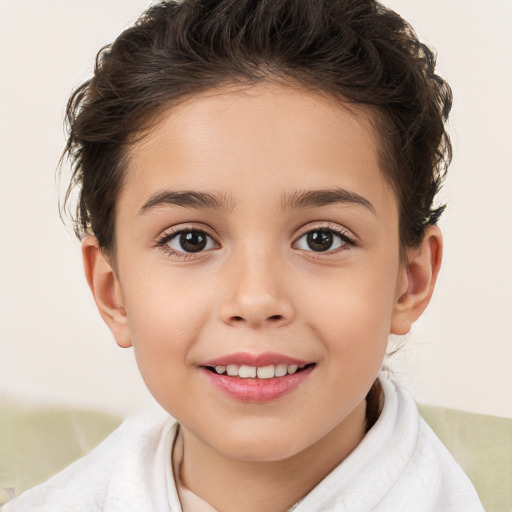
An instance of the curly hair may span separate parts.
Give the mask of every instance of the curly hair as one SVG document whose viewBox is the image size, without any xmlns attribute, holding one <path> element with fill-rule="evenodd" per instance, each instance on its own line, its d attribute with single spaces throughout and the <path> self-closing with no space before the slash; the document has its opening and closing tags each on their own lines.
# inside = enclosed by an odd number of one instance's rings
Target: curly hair
<svg viewBox="0 0 512 512">
<path fill-rule="evenodd" d="M 77 236 L 93 233 L 101 247 L 109 251 L 115 244 L 116 201 L 122 185 L 128 146 L 143 136 L 164 111 L 195 94 L 227 84 L 251 85 L 273 80 L 329 95 L 343 102 L 367 105 L 373 114 L 372 118 L 378 135 L 381 166 L 398 199 L 400 208 L 400 247 L 416 246 L 421 242 L 426 225 L 436 223 L 445 206 L 433 207 L 434 198 L 441 186 L 451 159 L 451 145 L 445 126 L 453 99 L 449 85 L 435 73 L 436 53 L 418 40 L 413 28 L 395 12 L 372 0 L 183 0 L 163 2 L 149 8 L 136 23 L 98 53 L 93 76 L 72 93 L 67 106 L 68 139 L 63 156 L 71 160 L 72 175 L 65 199 L 64 210 L 75 192 L 79 193 L 76 210 L 72 216 Z"/>
</svg>

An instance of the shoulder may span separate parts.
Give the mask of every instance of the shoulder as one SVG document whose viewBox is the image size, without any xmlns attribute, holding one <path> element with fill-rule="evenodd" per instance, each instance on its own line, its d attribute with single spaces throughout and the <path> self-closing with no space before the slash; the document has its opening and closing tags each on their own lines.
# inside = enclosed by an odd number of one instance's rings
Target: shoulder
<svg viewBox="0 0 512 512">
<path fill-rule="evenodd" d="M 393 403 L 394 414 L 385 419 L 393 428 L 393 435 L 388 438 L 391 448 L 395 450 L 397 456 L 390 456 L 390 459 L 402 465 L 400 476 L 393 482 L 383 503 L 398 503 L 406 497 L 414 510 L 457 512 L 483 512 L 483 508 L 471 482 L 452 456 L 420 414 L 414 400 L 402 386 L 392 379 L 381 379 L 385 393 L 385 400 Z M 383 506 L 382 511 L 389 509 Z"/>
<path fill-rule="evenodd" d="M 475 490 L 468 478 L 420 415 L 416 403 L 403 387 L 390 378 L 382 376 L 380 380 L 383 393 L 383 407 L 378 419 L 355 450 L 344 460 L 314 489 L 298 504 L 294 512 L 336 512 L 340 511 L 365 512 L 484 512 Z"/>
<path fill-rule="evenodd" d="M 2 512 L 122 512 L 151 510 L 150 482 L 147 476 L 151 474 L 154 456 L 159 446 L 171 432 L 176 422 L 167 415 L 154 413 L 136 416 L 126 420 L 108 437 L 87 455 L 79 459 L 49 480 L 25 492 L 2 508 Z"/>
</svg>

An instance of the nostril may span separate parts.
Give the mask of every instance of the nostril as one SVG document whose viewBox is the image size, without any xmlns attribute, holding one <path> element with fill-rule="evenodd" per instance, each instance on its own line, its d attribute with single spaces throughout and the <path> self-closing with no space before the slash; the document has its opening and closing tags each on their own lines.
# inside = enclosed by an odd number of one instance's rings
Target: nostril
<svg viewBox="0 0 512 512">
<path fill-rule="evenodd" d="M 276 326 L 281 324 L 287 318 L 286 315 L 278 314 L 267 316 L 251 315 L 246 316 L 244 315 L 233 315 L 229 317 L 228 322 L 234 325 L 241 325 L 247 322 L 248 324 L 255 325 L 262 325 L 265 323 Z"/>
</svg>

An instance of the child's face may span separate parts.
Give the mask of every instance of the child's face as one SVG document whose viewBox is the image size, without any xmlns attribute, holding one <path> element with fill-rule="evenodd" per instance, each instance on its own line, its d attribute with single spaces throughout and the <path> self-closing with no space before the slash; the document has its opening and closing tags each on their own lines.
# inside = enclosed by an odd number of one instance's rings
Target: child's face
<svg viewBox="0 0 512 512">
<path fill-rule="evenodd" d="M 374 133 L 365 118 L 356 116 L 334 101 L 267 83 L 238 94 L 224 90 L 199 96 L 170 112 L 146 139 L 133 145 L 129 157 L 126 179 L 119 198 L 116 222 L 117 250 L 116 317 L 110 324 L 120 346 L 133 345 L 142 376 L 159 403 L 181 422 L 185 430 L 217 451 L 235 458 L 260 460 L 281 459 L 297 454 L 339 429 L 354 415 L 364 420 L 364 399 L 380 368 L 401 297 L 407 288 L 407 273 L 399 260 L 398 203 L 379 166 Z M 312 365 L 292 376 L 249 381 L 213 373 L 207 366 L 234 364 L 252 366 L 288 364 L 295 362 Z"/>
</svg>

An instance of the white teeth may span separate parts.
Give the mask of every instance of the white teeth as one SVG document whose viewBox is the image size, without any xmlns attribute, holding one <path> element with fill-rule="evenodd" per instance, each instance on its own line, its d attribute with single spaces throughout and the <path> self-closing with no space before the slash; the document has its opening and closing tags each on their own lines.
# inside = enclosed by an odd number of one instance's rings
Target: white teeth
<svg viewBox="0 0 512 512">
<path fill-rule="evenodd" d="M 275 369 L 274 365 L 270 365 L 268 366 L 262 367 L 258 367 L 257 372 L 257 377 L 261 379 L 269 379 L 274 377 L 275 375 Z"/>
<path fill-rule="evenodd" d="M 239 367 L 236 365 L 227 365 L 226 367 L 227 375 L 230 376 L 238 376 Z"/>
<path fill-rule="evenodd" d="M 273 365 L 269 365 L 262 367 L 257 367 L 246 365 L 237 366 L 239 365 L 230 364 L 225 366 L 221 365 L 215 366 L 214 369 L 217 374 L 223 374 L 227 373 L 227 375 L 232 377 L 249 378 L 270 379 L 276 377 L 282 377 L 296 373 L 298 369 L 302 369 L 307 365 L 289 365 L 283 364 Z"/>
<path fill-rule="evenodd" d="M 244 378 L 255 378 L 257 374 L 257 369 L 258 368 L 249 366 L 241 365 L 238 372 L 239 377 Z"/>
<path fill-rule="evenodd" d="M 298 367 L 298 365 L 289 365 L 288 368 L 288 374 L 293 374 L 297 371 Z"/>
<path fill-rule="evenodd" d="M 286 375 L 288 371 L 288 369 L 287 365 L 283 364 L 278 364 L 275 368 L 275 376 L 277 377 L 281 377 Z"/>
</svg>

